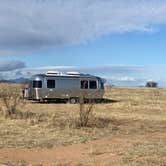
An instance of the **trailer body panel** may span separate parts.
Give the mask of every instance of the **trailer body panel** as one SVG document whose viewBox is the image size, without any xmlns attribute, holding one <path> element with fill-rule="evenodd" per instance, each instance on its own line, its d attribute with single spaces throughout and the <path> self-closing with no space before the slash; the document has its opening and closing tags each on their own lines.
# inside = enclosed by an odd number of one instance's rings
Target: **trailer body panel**
<svg viewBox="0 0 166 166">
<path fill-rule="evenodd" d="M 29 82 L 28 88 L 26 88 L 26 96 L 23 97 L 25 97 L 32 100 L 49 100 L 78 98 L 78 99 L 82 97 L 84 98 L 91 99 L 102 99 L 104 94 L 104 84 L 103 80 L 99 77 L 87 74 L 71 75 L 65 74 L 67 75 L 58 74 L 52 75 L 42 74 L 38 74 L 33 76 Z"/>
</svg>

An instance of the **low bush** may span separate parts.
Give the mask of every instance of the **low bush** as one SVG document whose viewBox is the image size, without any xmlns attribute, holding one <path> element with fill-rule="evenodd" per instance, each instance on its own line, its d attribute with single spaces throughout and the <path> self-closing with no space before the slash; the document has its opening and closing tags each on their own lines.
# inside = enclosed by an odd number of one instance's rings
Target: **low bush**
<svg viewBox="0 0 166 166">
<path fill-rule="evenodd" d="M 5 117 L 11 117 L 13 115 L 18 113 L 18 108 L 19 106 L 22 107 L 25 105 L 25 101 L 22 98 L 20 89 L 21 89 L 19 85 L 13 84 L 3 84 L 1 85 L 0 94 L 1 110 L 1 111 Z"/>
</svg>

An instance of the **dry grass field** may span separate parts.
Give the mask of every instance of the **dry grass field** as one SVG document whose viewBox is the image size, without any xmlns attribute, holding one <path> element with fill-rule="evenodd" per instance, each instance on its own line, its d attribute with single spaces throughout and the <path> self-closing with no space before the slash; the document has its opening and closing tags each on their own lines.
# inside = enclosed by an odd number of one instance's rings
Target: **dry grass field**
<svg viewBox="0 0 166 166">
<path fill-rule="evenodd" d="M 113 165 L 122 166 L 152 166 L 166 166 L 166 89 L 135 87 L 106 87 L 105 98 L 113 100 L 111 102 L 95 104 L 90 120 L 87 127 L 79 127 L 79 104 L 49 103 L 38 103 L 29 101 L 25 104 L 18 107 L 22 114 L 19 113 L 11 118 L 5 118 L 0 110 L 0 165 L 7 165 L 11 166 L 18 165 L 53 165 L 57 166 L 60 165 L 75 165 L 80 166 L 84 165 L 105 166 Z M 2 108 L 3 103 L 2 100 L 0 103 Z"/>
</svg>

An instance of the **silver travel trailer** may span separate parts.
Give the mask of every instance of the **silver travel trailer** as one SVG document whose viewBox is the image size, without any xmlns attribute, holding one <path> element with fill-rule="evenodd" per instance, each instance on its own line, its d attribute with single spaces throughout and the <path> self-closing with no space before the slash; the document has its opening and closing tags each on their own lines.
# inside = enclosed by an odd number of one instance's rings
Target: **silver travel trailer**
<svg viewBox="0 0 166 166">
<path fill-rule="evenodd" d="M 103 98 L 104 92 L 104 83 L 105 83 L 104 79 L 103 79 L 99 77 L 87 74 L 81 74 L 77 72 L 72 72 L 62 73 L 50 71 L 45 74 L 39 74 L 32 76 L 32 77 L 29 82 L 28 89 L 27 87 L 24 91 L 24 97 L 31 100 L 45 101 L 62 99 L 70 102 L 73 103 L 79 102 L 80 98 L 89 99 L 95 99 L 100 100 Z"/>
</svg>

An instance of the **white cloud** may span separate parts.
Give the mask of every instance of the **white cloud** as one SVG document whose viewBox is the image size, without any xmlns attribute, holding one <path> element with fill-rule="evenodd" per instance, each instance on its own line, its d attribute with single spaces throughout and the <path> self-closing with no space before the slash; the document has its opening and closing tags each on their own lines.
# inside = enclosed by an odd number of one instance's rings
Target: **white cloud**
<svg viewBox="0 0 166 166">
<path fill-rule="evenodd" d="M 32 75 L 36 74 L 45 73 L 48 71 L 59 71 L 59 72 L 76 71 L 82 73 L 86 73 L 94 75 L 99 76 L 107 80 L 106 84 L 118 85 L 123 86 L 136 86 L 145 85 L 145 84 L 148 80 L 152 80 L 158 83 L 160 85 L 158 86 L 166 87 L 166 75 L 165 77 L 166 66 L 129 66 L 121 65 L 113 66 L 109 65 L 111 66 L 103 66 L 87 67 L 67 66 L 48 66 L 36 68 L 26 68 L 18 69 L 10 71 L 6 71 L 0 72 L 0 79 L 14 79 L 22 77 L 26 78 L 30 78 Z"/>
<path fill-rule="evenodd" d="M 17 0 L 13 1 L 9 0 L 0 0 L 0 55 L 6 54 L 10 54 L 48 47 L 52 47 L 70 44 L 76 44 L 85 42 L 110 33 L 121 33 L 135 31 L 150 32 L 155 30 L 153 26 L 166 23 L 166 0 L 101 0 L 31 0 Z"/>
<path fill-rule="evenodd" d="M 114 77 L 109 77 L 110 80 L 117 81 L 136 81 L 136 79 L 132 77 L 127 76 L 123 76 L 119 77 L 113 76 Z"/>
</svg>

